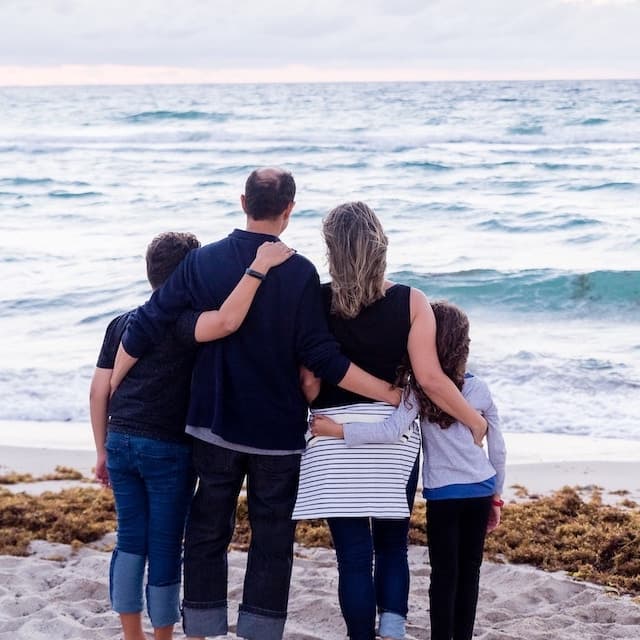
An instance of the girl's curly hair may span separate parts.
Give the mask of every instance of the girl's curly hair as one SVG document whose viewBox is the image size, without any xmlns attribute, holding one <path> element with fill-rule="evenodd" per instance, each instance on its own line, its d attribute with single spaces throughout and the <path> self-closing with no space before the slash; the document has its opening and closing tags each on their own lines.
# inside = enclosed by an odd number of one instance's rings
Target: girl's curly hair
<svg viewBox="0 0 640 640">
<path fill-rule="evenodd" d="M 465 313 L 458 307 L 445 301 L 437 301 L 431 303 L 436 322 L 436 340 L 437 354 L 443 371 L 454 383 L 458 389 L 462 389 L 469 350 L 469 322 Z M 410 388 L 418 400 L 420 418 L 439 425 L 443 428 L 447 428 L 457 420 L 438 407 L 426 394 L 416 380 L 407 361 L 400 367 L 396 384 Z"/>
</svg>

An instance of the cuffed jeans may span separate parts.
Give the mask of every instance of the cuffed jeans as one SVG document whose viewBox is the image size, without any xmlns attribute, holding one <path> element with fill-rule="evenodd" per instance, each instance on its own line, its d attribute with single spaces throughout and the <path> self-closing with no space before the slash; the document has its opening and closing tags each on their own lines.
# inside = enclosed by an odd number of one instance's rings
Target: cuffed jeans
<svg viewBox="0 0 640 640">
<path fill-rule="evenodd" d="M 292 563 L 295 525 L 291 518 L 297 491 L 300 455 L 263 455 L 238 452 L 195 439 L 193 457 L 199 481 L 187 524 L 185 542 L 185 580 L 183 610 L 184 631 L 187 636 L 213 636 L 226 634 L 228 630 L 227 609 L 227 550 L 234 530 L 237 501 L 245 476 L 247 480 L 247 499 L 251 538 L 236 634 L 240 637 L 258 640 L 281 640 L 286 619 Z"/>
<path fill-rule="evenodd" d="M 374 640 L 376 636 L 375 626 L 376 610 L 380 612 L 379 636 L 403 639 L 405 634 L 404 627 L 408 609 L 409 583 L 410 579 L 407 552 L 409 518 L 395 519 L 364 518 L 332 518 L 328 520 L 337 557 L 339 576 L 339 600 L 350 640 Z M 418 475 L 417 459 L 407 486 L 407 500 L 411 512 L 414 501 Z"/>
<path fill-rule="evenodd" d="M 146 596 L 148 613 L 152 624 L 156 628 L 171 625 L 180 620 L 179 603 L 181 576 L 182 544 L 185 522 L 196 480 L 191 461 L 191 445 L 167 442 L 140 436 L 109 432 L 106 443 L 108 472 L 114 495 L 117 515 L 117 542 L 112 557 L 110 571 L 110 596 L 113 609 L 119 613 L 137 613 L 143 611 L 143 589 L 145 566 L 148 560 Z"/>
<path fill-rule="evenodd" d="M 472 640 L 478 595 L 480 567 L 482 562 L 486 528 L 491 508 L 492 496 L 488 497 L 435 500 L 427 500 L 427 538 L 431 568 L 431 578 L 429 591 L 431 631 L 431 640 Z"/>
</svg>

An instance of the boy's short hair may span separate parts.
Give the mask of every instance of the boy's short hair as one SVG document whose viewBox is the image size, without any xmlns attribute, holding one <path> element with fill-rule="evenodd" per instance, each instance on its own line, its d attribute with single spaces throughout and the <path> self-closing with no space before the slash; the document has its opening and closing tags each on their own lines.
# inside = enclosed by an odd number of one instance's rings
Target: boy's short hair
<svg viewBox="0 0 640 640">
<path fill-rule="evenodd" d="M 147 277 L 153 289 L 160 287 L 168 278 L 185 256 L 193 249 L 201 247 L 200 243 L 194 234 L 178 232 L 165 232 L 153 238 L 147 249 L 146 255 Z"/>
</svg>

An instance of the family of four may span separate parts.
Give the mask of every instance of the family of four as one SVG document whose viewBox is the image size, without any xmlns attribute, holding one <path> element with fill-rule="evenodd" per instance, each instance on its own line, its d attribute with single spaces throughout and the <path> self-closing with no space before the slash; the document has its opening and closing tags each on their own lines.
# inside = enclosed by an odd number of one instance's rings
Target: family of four
<svg viewBox="0 0 640 640">
<path fill-rule="evenodd" d="M 430 610 L 432 640 L 462 640 L 472 637 L 485 533 L 499 524 L 505 453 L 494 404 L 485 383 L 465 372 L 469 346 L 469 323 L 461 309 L 446 303 L 429 304 L 423 292 L 385 279 L 387 239 L 375 213 L 361 201 L 338 206 L 323 221 L 331 282 L 322 286 L 313 264 L 277 239 L 289 223 L 295 201 L 295 183 L 290 172 L 266 167 L 250 173 L 241 200 L 247 227 L 202 248 L 192 234 L 166 233 L 154 239 L 147 251 L 147 272 L 154 293 L 146 304 L 113 320 L 107 329 L 91 388 L 91 416 L 97 452 L 96 475 L 113 489 L 119 530 L 109 573 L 112 608 L 120 615 L 125 640 L 142 640 L 143 589 L 156 640 L 170 639 L 181 612 L 186 637 L 196 639 L 227 634 L 227 550 L 233 533 L 238 495 L 246 487 L 251 536 L 236 635 L 253 640 L 281 640 L 286 619 L 296 520 L 320 517 L 328 521 L 337 555 L 340 604 L 350 640 L 404 639 L 409 587 L 407 540 L 410 514 L 417 486 L 420 448 L 424 451 L 423 479 L 431 569 Z M 184 596 L 180 604 L 184 537 Z"/>
</svg>

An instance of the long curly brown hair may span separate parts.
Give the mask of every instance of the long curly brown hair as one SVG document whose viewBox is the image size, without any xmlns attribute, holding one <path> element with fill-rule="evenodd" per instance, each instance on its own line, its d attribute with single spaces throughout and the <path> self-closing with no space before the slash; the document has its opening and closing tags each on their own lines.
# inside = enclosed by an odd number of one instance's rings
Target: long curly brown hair
<svg viewBox="0 0 640 640">
<path fill-rule="evenodd" d="M 454 383 L 458 389 L 462 389 L 469 351 L 469 322 L 467 316 L 459 307 L 446 301 L 437 301 L 431 303 L 436 322 L 436 345 L 438 357 L 443 371 Z M 426 394 L 413 375 L 410 367 L 407 363 L 400 368 L 396 384 L 400 384 L 411 389 L 418 398 L 420 418 L 439 425 L 443 428 L 447 428 L 457 420 L 438 407 Z"/>
</svg>

